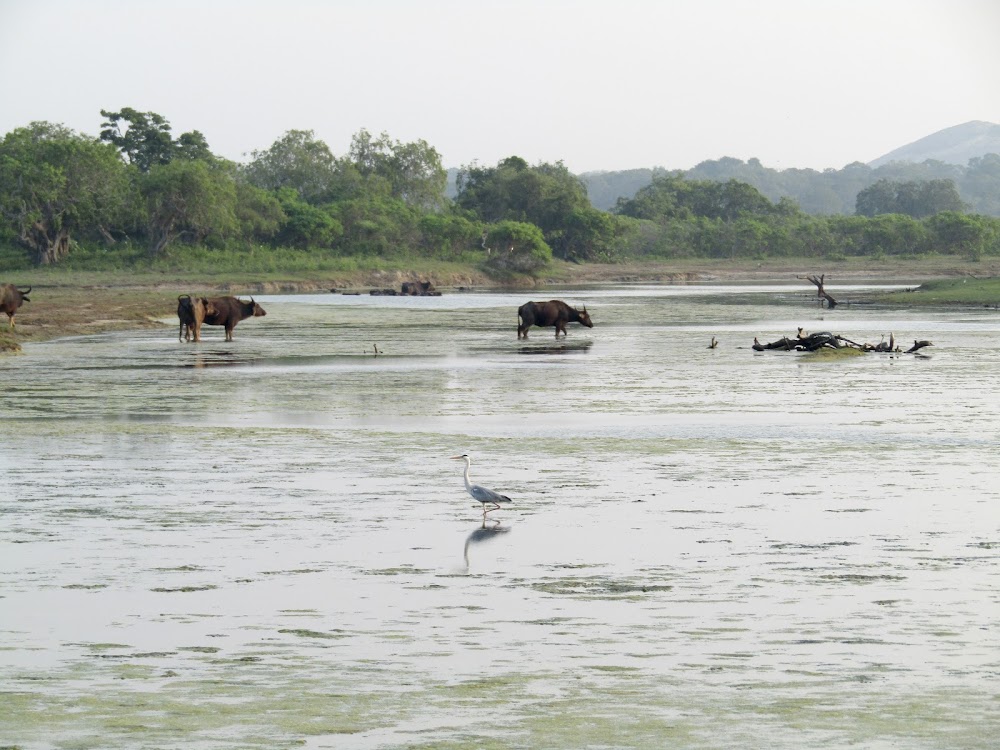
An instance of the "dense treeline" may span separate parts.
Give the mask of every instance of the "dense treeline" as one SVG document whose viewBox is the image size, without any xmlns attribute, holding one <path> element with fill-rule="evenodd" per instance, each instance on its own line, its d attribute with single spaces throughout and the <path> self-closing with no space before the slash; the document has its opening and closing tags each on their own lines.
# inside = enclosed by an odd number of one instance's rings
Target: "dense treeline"
<svg viewBox="0 0 1000 750">
<path fill-rule="evenodd" d="M 615 213 L 641 221 L 642 246 L 634 242 L 631 252 L 662 257 L 823 257 L 833 259 L 852 257 L 918 256 L 935 253 L 960 255 L 971 259 L 1000 254 L 1000 219 L 946 209 L 922 219 L 898 213 L 885 213 L 874 216 L 815 216 L 804 213 L 787 197 L 773 203 L 750 185 L 736 181 L 691 180 L 679 174 L 660 176 L 629 200 L 619 200 Z"/>
<path fill-rule="evenodd" d="M 858 193 L 881 181 L 893 183 L 910 182 L 951 181 L 961 202 L 972 212 L 1000 218 L 1000 155 L 990 153 L 970 160 L 965 167 L 929 159 L 921 163 L 894 162 L 873 168 L 859 162 L 852 163 L 839 170 L 786 169 L 778 170 L 765 167 L 756 159 L 745 161 L 729 157 L 703 162 L 683 173 L 686 178 L 725 182 L 733 179 L 753 185 L 771 200 L 777 202 L 783 197 L 793 199 L 805 213 L 821 215 L 854 215 Z M 611 209 L 620 198 L 630 198 L 658 177 L 668 173 L 663 168 L 629 170 L 617 172 L 597 172 L 581 175 L 593 205 L 598 208 Z"/>
<path fill-rule="evenodd" d="M 175 270 L 316 271 L 343 267 L 354 259 L 435 259 L 477 264 L 497 277 L 538 274 L 556 258 L 577 262 L 651 258 L 830 257 L 955 253 L 970 257 L 1000 254 L 1000 220 L 965 212 L 952 183 L 944 179 L 931 188 L 888 181 L 857 191 L 859 216 L 813 216 L 786 197 L 775 201 L 746 181 L 697 179 L 663 171 L 609 212 L 593 207 L 583 181 L 559 163 L 530 165 L 515 155 L 489 168 L 473 163 L 458 170 L 453 197 L 447 195 L 448 177 L 437 151 L 424 141 L 405 143 L 363 130 L 354 135 L 347 153 L 338 156 L 311 131 L 292 130 L 241 164 L 218 158 L 198 130 L 174 137 L 168 121 L 159 114 L 128 109 L 107 112 L 97 139 L 50 123 L 34 123 L 8 133 L 0 143 L 0 270 L 57 264 L 77 269 L 158 268 Z"/>
</svg>

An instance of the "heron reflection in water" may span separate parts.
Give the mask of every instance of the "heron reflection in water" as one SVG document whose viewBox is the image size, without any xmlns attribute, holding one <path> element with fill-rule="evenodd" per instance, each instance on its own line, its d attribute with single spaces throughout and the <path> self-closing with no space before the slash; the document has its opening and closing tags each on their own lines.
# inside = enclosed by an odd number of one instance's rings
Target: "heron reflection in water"
<svg viewBox="0 0 1000 750">
<path fill-rule="evenodd" d="M 512 503 L 512 500 L 508 497 L 481 486 L 471 483 L 469 475 L 471 463 L 471 458 L 466 454 L 451 457 L 451 459 L 465 461 L 464 481 L 467 492 L 477 501 L 482 503 L 484 523 L 487 513 L 500 508 L 502 503 Z M 488 504 L 494 507 L 487 508 Z"/>
<path fill-rule="evenodd" d="M 465 541 L 464 550 L 464 558 L 467 571 L 470 566 L 469 557 L 469 550 L 470 546 L 491 540 L 495 538 L 499 535 L 504 534 L 510 531 L 510 527 L 501 526 L 499 520 L 491 520 L 489 525 L 487 525 L 487 519 L 484 517 L 482 525 L 469 534 Z"/>
</svg>

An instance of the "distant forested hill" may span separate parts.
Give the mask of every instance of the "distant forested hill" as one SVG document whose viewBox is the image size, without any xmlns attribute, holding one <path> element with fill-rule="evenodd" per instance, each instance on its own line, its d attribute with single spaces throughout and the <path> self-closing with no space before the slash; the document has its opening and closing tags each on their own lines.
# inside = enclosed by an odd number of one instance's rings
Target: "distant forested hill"
<svg viewBox="0 0 1000 750">
<path fill-rule="evenodd" d="M 839 170 L 786 169 L 777 170 L 766 167 L 756 159 L 745 161 L 729 157 L 703 162 L 683 173 L 686 178 L 725 181 L 734 179 L 751 184 L 773 201 L 789 196 L 806 212 L 819 215 L 854 214 L 857 193 L 880 180 L 911 181 L 950 179 L 954 181 L 961 197 L 972 212 L 1000 217 L 1000 125 L 974 122 L 941 131 L 876 159 L 869 165 L 856 161 Z M 653 176 L 671 171 L 661 167 L 613 172 L 588 172 L 580 175 L 594 207 L 605 210 L 613 208 L 619 198 L 631 199 L 638 189 L 652 182 Z M 965 161 L 955 163 L 957 156 L 966 156 Z"/>
</svg>

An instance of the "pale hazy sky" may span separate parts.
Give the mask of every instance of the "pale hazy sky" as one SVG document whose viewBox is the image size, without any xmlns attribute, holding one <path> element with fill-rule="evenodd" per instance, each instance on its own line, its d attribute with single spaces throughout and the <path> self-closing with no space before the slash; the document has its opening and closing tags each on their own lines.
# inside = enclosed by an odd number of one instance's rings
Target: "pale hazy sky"
<svg viewBox="0 0 1000 750">
<path fill-rule="evenodd" d="M 512 154 L 533 163 L 562 161 L 573 172 L 651 167 L 688 168 L 706 159 L 758 157 L 767 167 L 840 168 L 852 161 L 867 161 L 943 128 L 978 119 L 1000 124 L 1000 0 L 513 0 L 281 0 L 0 0 L 0 135 L 41 119 L 97 136 L 102 110 L 127 107 L 160 113 L 170 121 L 174 135 L 200 129 L 214 153 L 242 162 L 292 129 L 313 130 L 338 156 L 347 153 L 352 135 L 363 128 L 405 142 L 423 139 L 439 151 L 447 168 L 476 161 L 487 167 Z"/>
</svg>

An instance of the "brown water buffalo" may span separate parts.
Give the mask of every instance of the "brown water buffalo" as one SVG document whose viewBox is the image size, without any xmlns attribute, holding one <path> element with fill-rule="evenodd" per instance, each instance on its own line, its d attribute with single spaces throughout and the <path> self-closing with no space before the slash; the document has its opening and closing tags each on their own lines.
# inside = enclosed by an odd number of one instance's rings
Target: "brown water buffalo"
<svg viewBox="0 0 1000 750">
<path fill-rule="evenodd" d="M 177 312 L 179 320 L 179 340 L 201 342 L 201 327 L 205 320 L 206 314 L 215 313 L 215 309 L 207 298 L 199 297 L 192 298 L 189 294 L 179 295 Z"/>
<path fill-rule="evenodd" d="M 554 326 L 556 339 L 561 331 L 566 336 L 566 323 L 571 322 L 577 322 L 589 328 L 594 327 L 591 319 L 585 308 L 578 310 L 559 300 L 552 300 L 547 302 L 529 302 L 519 307 L 518 312 L 519 321 L 518 328 L 518 338 L 528 339 L 528 330 L 533 325 L 544 327 Z"/>
<path fill-rule="evenodd" d="M 9 328 L 13 329 L 15 326 L 15 315 L 20 306 L 25 302 L 30 301 L 27 295 L 31 292 L 32 287 L 29 286 L 26 290 L 21 290 L 12 284 L 0 284 L 0 312 L 7 313 L 9 320 Z"/>
<path fill-rule="evenodd" d="M 233 341 L 233 328 L 242 320 L 251 317 L 258 317 L 266 315 L 265 310 L 251 298 L 249 302 L 245 302 L 233 296 L 206 299 L 206 305 L 211 307 L 213 312 L 209 313 L 207 307 L 204 321 L 204 325 L 224 326 L 226 332 L 225 341 Z"/>
</svg>

